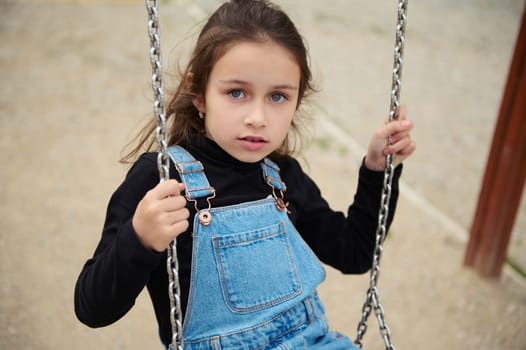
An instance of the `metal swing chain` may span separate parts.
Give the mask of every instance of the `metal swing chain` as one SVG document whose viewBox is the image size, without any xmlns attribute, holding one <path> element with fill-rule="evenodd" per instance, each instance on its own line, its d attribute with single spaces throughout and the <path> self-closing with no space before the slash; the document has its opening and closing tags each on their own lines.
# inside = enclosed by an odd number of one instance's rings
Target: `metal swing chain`
<svg viewBox="0 0 526 350">
<path fill-rule="evenodd" d="M 380 302 L 379 294 L 377 285 L 380 271 L 380 264 L 384 242 L 386 235 L 386 229 L 389 210 L 389 203 L 391 195 L 391 189 L 394 170 L 393 159 L 393 155 L 389 154 L 386 158 L 386 165 L 384 173 L 383 187 L 376 234 L 376 242 L 370 276 L 370 283 L 367 292 L 366 300 L 362 308 L 362 316 L 357 328 L 357 337 L 354 343 L 361 349 L 363 345 L 362 341 L 368 326 L 367 321 L 373 309 L 379 324 L 379 329 L 387 350 L 395 350 L 395 346 L 391 343 L 391 332 L 385 320 L 384 310 Z M 406 22 L 407 0 L 399 0 L 394 56 L 389 121 L 396 119 L 399 113 L 401 84 L 401 78 L 403 59 L 403 52 L 405 37 Z"/>
<path fill-rule="evenodd" d="M 150 40 L 150 48 L 149 53 L 152 70 L 152 87 L 154 94 L 154 115 L 157 123 L 156 134 L 156 138 L 159 145 L 159 151 L 157 159 L 157 164 L 161 182 L 165 181 L 169 179 L 169 157 L 167 149 L 167 139 L 166 112 L 164 100 L 164 85 L 162 75 L 162 59 L 160 45 L 160 31 L 157 0 L 146 0 L 146 6 L 148 14 L 148 32 Z M 173 240 L 167 250 L 167 267 L 169 282 L 168 290 L 170 302 L 170 318 L 172 329 L 172 346 L 173 350 L 183 350 L 182 323 L 182 318 L 180 292 L 180 287 L 178 273 L 179 268 L 178 263 L 176 245 L 176 240 Z"/>
</svg>

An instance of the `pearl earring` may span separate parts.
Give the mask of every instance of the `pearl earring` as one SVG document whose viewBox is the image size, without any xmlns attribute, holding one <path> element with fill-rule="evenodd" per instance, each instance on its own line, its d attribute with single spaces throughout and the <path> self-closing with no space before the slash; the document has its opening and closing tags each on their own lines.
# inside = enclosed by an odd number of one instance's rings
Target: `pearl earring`
<svg viewBox="0 0 526 350">
<path fill-rule="evenodd" d="M 200 111 L 198 113 L 200 119 L 204 119 L 204 113 Z"/>
</svg>

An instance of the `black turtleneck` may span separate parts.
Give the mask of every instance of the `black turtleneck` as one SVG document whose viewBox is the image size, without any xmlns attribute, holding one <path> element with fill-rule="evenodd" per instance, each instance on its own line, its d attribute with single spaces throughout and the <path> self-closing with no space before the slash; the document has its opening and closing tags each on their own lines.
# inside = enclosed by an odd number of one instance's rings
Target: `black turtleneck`
<svg viewBox="0 0 526 350">
<path fill-rule="evenodd" d="M 168 346 L 171 340 L 166 264 L 166 252 L 156 253 L 144 247 L 138 239 L 131 223 L 135 208 L 146 192 L 158 184 L 157 153 L 145 153 L 134 163 L 123 182 L 114 193 L 110 200 L 101 239 L 92 258 L 87 261 L 80 274 L 75 289 L 75 309 L 78 319 L 90 327 L 99 327 L 111 324 L 126 314 L 143 288 L 147 287 L 154 306 L 162 342 Z M 359 173 L 358 185 L 353 204 L 349 206 L 347 214 L 331 210 L 315 183 L 305 174 L 295 159 L 289 157 L 276 160 L 281 169 L 280 174 L 287 187 L 284 199 L 289 202 L 290 218 L 303 238 L 322 262 L 348 274 L 364 273 L 370 269 L 375 241 L 375 234 L 384 172 L 369 171 L 362 163 Z M 266 198 L 271 193 L 271 188 L 264 182 L 259 163 L 243 163 L 230 156 L 211 140 L 196 135 L 192 140 L 183 146 L 198 160 L 203 164 L 207 178 L 216 191 L 216 196 L 212 201 L 213 208 Z M 190 280 L 192 246 L 191 228 L 177 238 L 177 246 L 183 315 L 187 304 Z M 402 166 L 395 170 L 388 223 L 392 221 L 398 195 L 398 182 Z M 180 179 L 172 163 L 170 171 L 171 177 Z M 194 205 L 189 202 L 188 207 L 192 218 L 195 213 Z"/>
</svg>

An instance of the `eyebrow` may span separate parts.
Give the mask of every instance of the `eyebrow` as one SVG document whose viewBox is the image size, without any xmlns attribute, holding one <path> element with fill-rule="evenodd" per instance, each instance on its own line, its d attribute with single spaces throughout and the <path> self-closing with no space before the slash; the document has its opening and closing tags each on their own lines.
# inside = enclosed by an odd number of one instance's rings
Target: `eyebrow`
<svg viewBox="0 0 526 350">
<path fill-rule="evenodd" d="M 227 79 L 225 80 L 219 80 L 220 83 L 225 84 L 233 84 L 246 85 L 250 85 L 250 83 L 239 79 Z M 273 89 L 284 90 L 298 90 L 298 87 L 293 85 L 287 84 L 280 84 L 272 86 Z"/>
</svg>

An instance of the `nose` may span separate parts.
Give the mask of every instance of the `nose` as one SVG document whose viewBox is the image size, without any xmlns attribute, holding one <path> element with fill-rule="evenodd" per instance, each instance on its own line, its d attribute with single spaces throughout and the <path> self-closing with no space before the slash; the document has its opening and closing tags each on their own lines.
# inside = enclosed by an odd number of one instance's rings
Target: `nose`
<svg viewBox="0 0 526 350">
<path fill-rule="evenodd" d="M 254 103 L 253 107 L 248 111 L 244 121 L 246 125 L 250 125 L 256 128 L 266 127 L 267 123 L 266 112 L 263 103 Z"/>
</svg>

